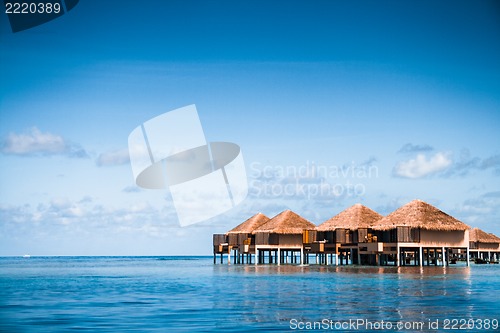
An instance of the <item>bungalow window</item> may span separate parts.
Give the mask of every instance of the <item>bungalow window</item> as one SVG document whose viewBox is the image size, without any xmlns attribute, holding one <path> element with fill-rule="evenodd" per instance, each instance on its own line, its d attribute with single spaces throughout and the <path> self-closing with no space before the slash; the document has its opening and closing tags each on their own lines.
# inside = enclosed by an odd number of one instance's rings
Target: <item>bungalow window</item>
<svg viewBox="0 0 500 333">
<path fill-rule="evenodd" d="M 339 243 L 346 243 L 346 233 L 344 229 L 340 229 L 339 227 L 336 232 L 336 242 Z"/>
<path fill-rule="evenodd" d="M 346 230 L 345 233 L 345 243 L 352 243 L 352 235 L 350 231 L 351 230 Z"/>
<path fill-rule="evenodd" d="M 397 229 L 393 229 L 389 231 L 389 242 L 393 243 L 398 241 Z"/>
</svg>

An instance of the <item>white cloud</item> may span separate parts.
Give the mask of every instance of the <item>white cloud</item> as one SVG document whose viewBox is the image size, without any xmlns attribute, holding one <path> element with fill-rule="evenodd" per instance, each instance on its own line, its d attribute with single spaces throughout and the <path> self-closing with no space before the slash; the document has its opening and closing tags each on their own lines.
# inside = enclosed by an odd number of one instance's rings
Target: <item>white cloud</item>
<svg viewBox="0 0 500 333">
<path fill-rule="evenodd" d="M 462 203 L 457 205 L 456 209 L 452 210 L 450 213 L 473 227 L 478 227 L 488 232 L 492 232 L 500 236 L 500 191 L 494 191 L 492 192 L 488 192 L 476 197 L 470 198 L 466 200 Z"/>
<path fill-rule="evenodd" d="M 180 228 L 173 207 L 153 206 L 147 202 L 135 201 L 131 204 L 125 203 L 119 207 L 100 204 L 98 199 L 88 200 L 84 197 L 80 199 L 57 198 L 35 205 L 7 205 L 0 203 L 0 255 L 18 255 L 26 253 L 34 255 L 147 255 L 170 254 L 174 255 L 207 254 L 211 247 L 211 232 L 203 228 L 191 228 L 184 237 L 172 237 Z M 181 246 L 190 242 L 198 246 L 187 249 Z"/>
<path fill-rule="evenodd" d="M 142 189 L 135 185 L 130 185 L 132 186 L 128 186 L 123 189 L 122 192 L 131 193 L 137 193 L 142 191 Z"/>
<path fill-rule="evenodd" d="M 495 176 L 500 176 L 500 154 L 494 155 L 484 158 L 476 156 L 472 156 L 468 149 L 462 149 L 456 158 L 451 159 L 451 154 L 443 153 L 437 153 L 431 158 L 428 161 L 425 156 L 421 153 L 414 159 L 399 163 L 393 170 L 395 176 L 410 178 L 417 178 L 425 176 L 429 174 L 439 172 L 438 177 L 452 177 L 454 176 L 463 177 L 475 172 L 491 170 Z M 451 165 L 446 164 L 449 161 Z"/>
<path fill-rule="evenodd" d="M 452 164 L 452 160 L 447 153 L 439 152 L 428 158 L 423 154 L 418 154 L 416 158 L 401 162 L 396 165 L 393 171 L 395 175 L 400 177 L 407 178 L 412 178 L 412 179 L 424 177 L 442 171 L 446 169 Z"/>
<path fill-rule="evenodd" d="M 108 152 L 102 153 L 99 156 L 96 161 L 97 166 L 112 166 L 128 164 L 130 162 L 129 153 L 128 149 L 119 149 L 121 150 L 116 150 Z"/>
<path fill-rule="evenodd" d="M 419 145 L 421 144 L 417 144 L 415 145 L 410 143 L 406 143 L 408 144 L 403 145 L 401 149 L 397 152 L 400 153 L 414 153 L 419 152 L 432 151 L 434 148 L 432 146 L 425 144 Z"/>
<path fill-rule="evenodd" d="M 82 158 L 89 157 L 86 151 L 78 145 L 67 141 L 61 136 L 47 132 L 44 133 L 34 126 L 26 133 L 22 133 L 18 134 L 14 133 L 10 133 L 2 142 L 0 146 L 0 150 L 3 154 L 26 156 L 44 156 L 61 155 L 69 157 Z"/>
<path fill-rule="evenodd" d="M 113 232 L 122 227 L 129 227 L 133 229 L 140 229 L 143 225 L 148 223 L 161 227 L 164 232 L 164 236 L 168 235 L 168 228 L 178 228 L 174 209 L 155 208 L 147 202 L 136 202 L 130 205 L 122 207 L 106 207 L 85 197 L 80 200 L 71 200 L 67 198 L 54 198 L 45 203 L 40 203 L 35 208 L 28 205 L 16 206 L 0 205 L 0 220 L 4 221 L 0 226 L 0 234 L 8 229 L 12 231 L 36 228 L 45 232 L 60 231 L 60 225 L 75 226 L 70 230 L 61 230 L 66 232 L 86 230 L 91 233 L 97 229 L 102 230 L 107 229 Z"/>
</svg>

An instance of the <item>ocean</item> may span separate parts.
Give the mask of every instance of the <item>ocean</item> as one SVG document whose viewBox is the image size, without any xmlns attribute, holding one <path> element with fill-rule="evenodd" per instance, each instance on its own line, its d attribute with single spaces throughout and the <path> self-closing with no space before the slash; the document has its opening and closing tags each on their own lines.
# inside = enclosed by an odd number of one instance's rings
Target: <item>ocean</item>
<svg viewBox="0 0 500 333">
<path fill-rule="evenodd" d="M 309 331 L 313 330 L 347 332 L 397 331 L 401 332 L 470 331 L 499 332 L 500 308 L 500 265 L 482 265 L 439 267 L 388 267 L 256 265 L 213 264 L 213 257 L 4 257 L 0 258 L 0 332 L 28 332 L 227 332 Z"/>
</svg>

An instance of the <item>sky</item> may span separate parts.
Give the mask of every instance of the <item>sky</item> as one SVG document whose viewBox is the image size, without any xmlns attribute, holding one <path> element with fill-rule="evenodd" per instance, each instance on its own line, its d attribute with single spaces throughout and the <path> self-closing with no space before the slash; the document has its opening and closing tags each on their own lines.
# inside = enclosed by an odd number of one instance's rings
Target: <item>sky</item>
<svg viewBox="0 0 500 333">
<path fill-rule="evenodd" d="M 0 14 L 0 233 L 0 255 L 211 255 L 213 233 L 223 233 L 260 211 L 270 217 L 288 208 L 318 225 L 358 201 L 385 216 L 410 200 L 422 199 L 471 226 L 500 235 L 500 4 L 496 1 L 237 1 L 142 1 L 112 1 L 82 0 L 69 12 L 51 22 L 13 34 L 5 13 Z M 168 190 L 147 190 L 136 187 L 128 156 L 127 137 L 135 127 L 162 113 L 195 103 L 207 141 L 227 141 L 240 145 L 246 168 L 250 192 L 244 202 L 225 213 L 197 224 L 181 228 Z"/>
</svg>

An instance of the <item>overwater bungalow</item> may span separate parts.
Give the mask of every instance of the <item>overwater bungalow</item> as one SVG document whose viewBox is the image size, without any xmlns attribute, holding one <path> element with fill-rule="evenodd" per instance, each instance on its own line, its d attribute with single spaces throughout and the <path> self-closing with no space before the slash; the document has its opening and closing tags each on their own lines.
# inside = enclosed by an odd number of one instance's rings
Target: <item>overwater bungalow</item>
<svg viewBox="0 0 500 333">
<path fill-rule="evenodd" d="M 378 264 L 387 265 L 393 264 L 398 266 L 413 265 L 419 266 L 426 265 L 444 265 L 454 263 L 461 258 L 468 261 L 469 237 L 469 226 L 435 207 L 420 200 L 414 200 L 379 220 L 372 228 L 377 237 L 377 241 L 373 240 L 374 245 L 366 247 L 367 251 L 374 248 Z"/>
<path fill-rule="evenodd" d="M 225 234 L 215 234 L 213 238 L 214 264 L 218 253 L 222 264 L 224 255 L 227 254 L 229 263 L 233 253 L 233 263 L 278 264 L 309 264 L 309 259 L 311 254 L 316 256 L 316 264 L 337 264 L 387 265 L 402 266 L 447 265 L 463 261 L 469 264 L 469 258 L 474 258 L 476 263 L 488 262 L 497 263 L 500 257 L 500 238 L 475 228 L 471 230 L 469 226 L 435 207 L 420 200 L 414 200 L 384 217 L 371 209 L 360 204 L 353 205 L 316 227 L 314 224 L 290 210 L 286 210 L 270 219 L 262 213 L 258 213 Z"/>
<path fill-rule="evenodd" d="M 500 256 L 500 238 L 495 235 L 491 233 L 488 233 L 478 228 L 474 228 L 470 230 L 469 237 L 469 249 L 472 259 L 477 263 L 498 263 Z"/>
<path fill-rule="evenodd" d="M 313 244 L 312 251 L 320 256 L 320 263 L 331 264 L 341 264 L 350 262 L 354 264 L 368 264 L 371 262 L 361 261 L 359 250 L 359 243 L 373 242 L 377 240 L 371 231 L 372 226 L 383 217 L 383 216 L 367 207 L 360 204 L 356 204 L 348 208 L 321 224 L 316 228 L 317 234 L 316 239 L 321 240 Z"/>
<path fill-rule="evenodd" d="M 230 258 L 231 251 L 235 251 L 233 258 L 235 263 L 244 263 L 246 258 L 246 263 L 252 263 L 252 258 L 251 254 L 255 252 L 255 236 L 252 232 L 258 228 L 269 220 L 267 216 L 261 213 L 257 213 L 225 234 L 213 234 L 214 254 L 214 264 L 216 261 L 216 255 L 219 254 L 221 259 L 221 264 L 223 261 L 223 254 L 228 254 L 228 261 Z"/>
<path fill-rule="evenodd" d="M 278 264 L 291 263 L 306 263 L 306 256 L 304 243 L 311 241 L 305 238 L 309 231 L 314 231 L 316 227 L 314 224 L 290 210 L 285 210 L 257 228 L 252 232 L 255 237 L 255 251 L 256 263 L 274 263 Z"/>
</svg>

